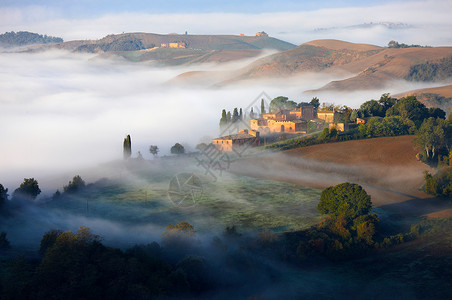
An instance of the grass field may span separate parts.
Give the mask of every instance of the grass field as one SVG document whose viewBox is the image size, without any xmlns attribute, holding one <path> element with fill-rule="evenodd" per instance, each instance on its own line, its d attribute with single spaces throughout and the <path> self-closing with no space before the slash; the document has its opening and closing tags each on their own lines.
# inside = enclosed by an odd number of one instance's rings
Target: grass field
<svg viewBox="0 0 452 300">
<path fill-rule="evenodd" d="M 127 174 L 115 179 L 104 179 L 88 186 L 84 192 L 75 196 L 64 196 L 60 199 L 49 202 L 43 206 L 52 209 L 59 210 L 93 218 L 100 218 L 128 224 L 152 224 L 164 226 L 182 221 L 186 221 L 193 225 L 198 232 L 205 233 L 223 231 L 226 225 L 234 224 L 243 232 L 267 229 L 278 231 L 297 230 L 317 223 L 320 217 L 316 207 L 320 197 L 320 190 L 301 187 L 290 183 L 280 182 L 224 173 L 215 181 L 209 176 L 203 174 L 202 169 L 197 168 L 189 162 L 178 172 L 171 166 L 155 166 L 151 163 L 145 166 L 129 168 Z M 194 199 L 189 197 L 180 205 L 175 205 L 168 194 L 171 179 L 177 174 L 194 174 L 199 178 L 203 193 L 198 193 Z M 172 164 L 172 162 L 160 162 L 160 164 Z"/>
</svg>

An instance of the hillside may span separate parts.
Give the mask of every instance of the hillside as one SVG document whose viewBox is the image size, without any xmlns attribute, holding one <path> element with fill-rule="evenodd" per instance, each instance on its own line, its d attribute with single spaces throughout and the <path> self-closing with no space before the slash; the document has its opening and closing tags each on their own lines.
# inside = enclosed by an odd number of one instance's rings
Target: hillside
<svg viewBox="0 0 452 300">
<path fill-rule="evenodd" d="M 304 186 L 322 189 L 346 181 L 360 183 L 372 197 L 373 204 L 382 207 L 391 207 L 394 212 L 401 214 L 416 214 L 420 215 L 452 211 L 452 204 L 446 201 L 428 199 L 430 196 L 419 190 L 423 183 L 423 170 L 431 170 L 428 166 L 416 160 L 416 151 L 413 146 L 413 136 L 402 136 L 350 141 L 310 146 L 271 154 L 265 157 L 245 159 L 239 163 L 231 164 L 231 171 L 238 174 L 261 178 L 291 182 Z M 406 208 L 409 204 L 416 202 L 418 206 Z"/>
<path fill-rule="evenodd" d="M 429 108 L 432 107 L 438 107 L 442 109 L 447 112 L 450 112 L 452 109 L 452 85 L 441 86 L 437 87 L 421 89 L 409 91 L 395 95 L 393 96 L 397 98 L 408 96 L 416 96 L 416 98 Z"/>
<path fill-rule="evenodd" d="M 72 41 L 51 46 L 31 48 L 31 51 L 39 51 L 51 48 L 56 48 L 76 52 L 80 52 L 97 53 L 106 56 L 117 55 L 129 60 L 136 61 L 154 61 L 159 64 L 168 65 L 193 64 L 208 62 L 224 62 L 258 56 L 263 49 L 271 49 L 281 51 L 292 49 L 295 45 L 270 37 L 245 36 L 223 35 L 186 35 L 170 34 L 166 35 L 147 33 L 124 33 L 126 34 L 110 35 L 98 40 L 80 41 Z M 180 48 L 165 48 L 161 47 L 162 44 L 175 43 L 184 43 L 185 46 Z"/>
<path fill-rule="evenodd" d="M 330 39 L 328 40 L 316 40 L 305 43 L 295 48 L 264 57 L 237 71 L 230 77 L 216 84 L 218 86 L 232 84 L 249 80 L 285 78 L 304 73 L 315 72 L 339 78 L 342 80 L 332 81 L 321 88 L 312 92 L 331 90 L 342 91 L 349 91 L 385 88 L 395 80 L 424 81 L 440 82 L 450 77 L 452 67 L 450 67 L 452 52 L 452 47 L 440 47 L 384 48 L 367 44 L 359 44 Z"/>
<path fill-rule="evenodd" d="M 360 61 L 374 55 L 384 49 L 376 46 L 347 43 L 335 40 L 325 40 L 321 41 L 315 41 L 303 44 L 293 49 L 268 56 L 258 60 L 240 71 L 239 75 L 232 80 L 268 77 L 285 77 L 304 72 L 318 72 L 326 69 L 349 64 L 356 61 Z"/>
</svg>

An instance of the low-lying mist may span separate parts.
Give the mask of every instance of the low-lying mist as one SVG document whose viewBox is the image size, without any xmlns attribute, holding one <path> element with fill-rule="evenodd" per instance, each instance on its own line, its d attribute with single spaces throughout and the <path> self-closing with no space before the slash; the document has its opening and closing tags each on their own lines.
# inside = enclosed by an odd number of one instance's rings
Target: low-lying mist
<svg viewBox="0 0 452 300">
<path fill-rule="evenodd" d="M 302 94 L 303 91 L 321 87 L 330 81 L 338 78 L 331 75 L 307 74 L 282 82 L 278 80 L 233 85 L 217 89 L 186 86 L 180 87 L 164 84 L 179 74 L 193 70 L 229 70 L 247 65 L 251 60 L 220 66 L 211 65 L 200 67 L 152 67 L 148 64 L 138 64 L 116 59 L 99 59 L 92 55 L 77 54 L 55 50 L 36 54 L 22 53 L 1 53 L 0 58 L 0 108 L 2 112 L 0 138 L 2 145 L 0 149 L 0 182 L 12 191 L 25 178 L 33 177 L 38 179 L 63 172 L 69 172 L 66 182 L 80 169 L 122 158 L 122 141 L 127 134 L 131 134 L 133 158 L 140 151 L 144 158 L 151 159 L 148 145 L 158 145 L 161 155 L 169 154 L 170 147 L 177 142 L 182 143 L 188 151 L 192 151 L 199 142 L 206 142 L 220 134 L 218 126 L 222 108 L 232 112 L 234 107 L 247 108 L 263 90 L 272 98 L 283 95 L 298 102 L 310 100 L 315 94 Z M 388 90 L 370 91 L 348 93 L 323 93 L 318 95 L 321 101 L 357 107 L 366 100 L 379 98 L 382 93 L 415 88 L 404 83 Z"/>
</svg>

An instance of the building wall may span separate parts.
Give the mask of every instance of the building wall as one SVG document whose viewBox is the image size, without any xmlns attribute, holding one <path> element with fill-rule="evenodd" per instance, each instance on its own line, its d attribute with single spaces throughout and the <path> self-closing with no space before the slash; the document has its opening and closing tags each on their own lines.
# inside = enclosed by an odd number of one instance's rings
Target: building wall
<svg viewBox="0 0 452 300">
<path fill-rule="evenodd" d="M 215 139 L 214 138 L 213 143 L 215 147 L 216 145 L 217 149 L 224 151 L 231 151 L 233 150 L 233 146 L 232 139 L 228 140 L 220 139 Z"/>
<path fill-rule="evenodd" d="M 338 131 L 343 132 L 347 130 L 348 130 L 348 123 L 330 123 L 329 125 L 329 129 L 336 128 Z"/>
<path fill-rule="evenodd" d="M 328 123 L 332 123 L 334 122 L 334 118 L 335 112 L 334 110 L 332 111 L 318 111 L 317 114 L 317 118 L 321 119 Z"/>
<path fill-rule="evenodd" d="M 303 106 L 298 109 L 299 110 L 291 111 L 290 110 L 290 115 L 296 116 L 294 117 L 300 119 L 307 121 L 314 119 L 314 107 L 312 106 Z"/>
</svg>

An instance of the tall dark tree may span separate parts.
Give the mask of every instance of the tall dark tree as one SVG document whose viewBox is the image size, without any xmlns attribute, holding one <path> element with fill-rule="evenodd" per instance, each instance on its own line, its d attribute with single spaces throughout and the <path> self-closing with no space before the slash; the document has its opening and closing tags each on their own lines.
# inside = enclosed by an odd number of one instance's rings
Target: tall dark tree
<svg viewBox="0 0 452 300">
<path fill-rule="evenodd" d="M 250 113 L 250 119 L 254 119 L 255 117 L 254 111 L 252 106 L 251 108 Z"/>
<path fill-rule="evenodd" d="M 232 112 L 228 111 L 226 117 L 227 124 L 231 123 L 232 122 L 232 118 L 231 113 Z"/>
<path fill-rule="evenodd" d="M 266 113 L 265 110 L 265 106 L 264 99 L 261 99 L 261 115 L 265 114 Z"/>
<path fill-rule="evenodd" d="M 126 135 L 128 136 L 124 139 L 123 146 L 123 151 L 124 159 L 127 159 L 131 157 L 132 150 L 131 149 L 131 140 L 130 135 Z"/>
<path fill-rule="evenodd" d="M 24 180 L 19 187 L 15 190 L 13 194 L 13 198 L 21 197 L 22 198 L 29 198 L 33 200 L 41 193 L 38 182 L 33 178 L 24 178 Z"/>
<path fill-rule="evenodd" d="M 240 108 L 239 113 L 239 119 L 242 120 L 243 120 L 243 113 L 242 108 Z"/>
<path fill-rule="evenodd" d="M 7 193 L 8 191 L 7 187 L 6 190 L 1 183 L 0 186 L 0 208 L 8 199 L 8 195 Z"/>
<path fill-rule="evenodd" d="M 222 114 L 219 125 L 221 126 L 219 127 L 222 127 L 226 125 L 227 125 L 228 121 L 227 120 L 227 114 L 225 109 L 223 109 L 222 112 Z"/>
<path fill-rule="evenodd" d="M 317 97 L 313 97 L 311 101 L 310 102 L 311 105 L 313 105 L 315 111 L 317 111 L 318 107 L 320 106 L 320 102 L 318 98 Z"/>
<path fill-rule="evenodd" d="M 238 121 L 239 120 L 239 116 L 238 109 L 236 108 L 234 108 L 232 117 L 232 121 L 233 123 Z"/>
</svg>

